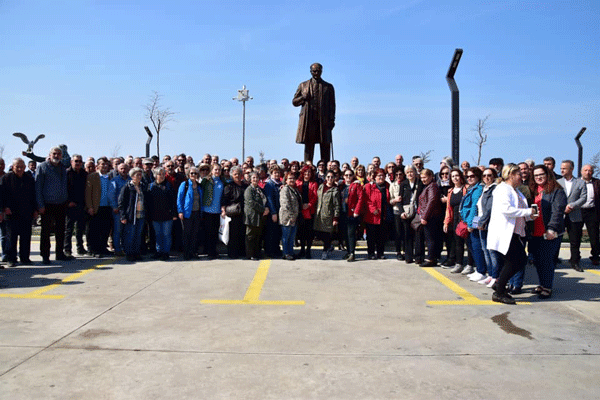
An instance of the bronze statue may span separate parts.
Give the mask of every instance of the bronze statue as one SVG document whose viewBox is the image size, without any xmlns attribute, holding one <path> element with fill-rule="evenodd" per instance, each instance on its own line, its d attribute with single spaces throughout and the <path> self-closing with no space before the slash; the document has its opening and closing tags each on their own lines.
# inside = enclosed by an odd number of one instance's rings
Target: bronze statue
<svg viewBox="0 0 600 400">
<path fill-rule="evenodd" d="M 313 161 L 315 143 L 320 143 L 321 160 L 329 161 L 331 157 L 332 131 L 335 125 L 335 94 L 333 85 L 321 79 L 322 69 L 322 65 L 318 63 L 314 63 L 310 67 L 312 78 L 300 84 L 293 98 L 292 103 L 295 107 L 302 106 L 299 116 L 299 122 L 296 139 L 297 143 L 305 144 L 304 157 L 304 161 Z"/>
</svg>

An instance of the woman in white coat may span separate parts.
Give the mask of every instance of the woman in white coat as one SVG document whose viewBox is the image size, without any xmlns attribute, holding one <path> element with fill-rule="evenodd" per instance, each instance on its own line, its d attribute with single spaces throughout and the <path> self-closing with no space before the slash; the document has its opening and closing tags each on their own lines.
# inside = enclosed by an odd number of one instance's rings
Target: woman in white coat
<svg viewBox="0 0 600 400">
<path fill-rule="evenodd" d="M 508 304 L 515 304 L 515 300 L 507 293 L 506 284 L 511 277 L 526 266 L 527 260 L 524 243 L 525 231 L 525 221 L 537 218 L 538 214 L 534 213 L 534 208 L 528 208 L 525 196 L 515 189 L 521 184 L 521 172 L 517 165 L 511 163 L 504 166 L 500 183 L 493 193 L 493 201 L 487 239 L 487 248 L 501 253 L 504 258 L 504 265 L 494 286 L 493 301 Z"/>
</svg>

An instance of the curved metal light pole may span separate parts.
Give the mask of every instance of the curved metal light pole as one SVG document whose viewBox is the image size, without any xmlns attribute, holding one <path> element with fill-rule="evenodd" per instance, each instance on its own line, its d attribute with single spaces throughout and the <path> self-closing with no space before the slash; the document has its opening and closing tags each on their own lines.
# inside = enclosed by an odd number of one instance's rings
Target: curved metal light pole
<svg viewBox="0 0 600 400">
<path fill-rule="evenodd" d="M 153 136 L 153 135 L 148 126 L 145 126 L 144 128 L 148 136 L 148 139 L 146 143 L 146 158 L 149 158 L 150 156 L 150 144 L 152 140 Z"/>
<path fill-rule="evenodd" d="M 583 155 L 583 147 L 579 139 L 580 139 L 583 134 L 586 130 L 586 127 L 582 127 L 582 128 L 576 136 L 575 139 L 578 149 L 578 177 L 581 178 L 582 163 Z"/>
<path fill-rule="evenodd" d="M 249 91 L 244 84 L 242 88 L 240 91 L 239 89 L 237 97 L 234 97 L 233 100 L 237 100 L 242 102 L 243 104 L 243 128 L 242 149 L 242 160 L 245 160 L 245 102 L 253 99 L 253 98 L 249 96 Z"/>
<path fill-rule="evenodd" d="M 458 48 L 456 49 L 447 74 L 446 79 L 452 95 L 452 157 L 455 163 L 460 165 L 459 152 L 459 91 L 454 76 L 458 65 L 463 53 L 463 49 Z"/>
</svg>

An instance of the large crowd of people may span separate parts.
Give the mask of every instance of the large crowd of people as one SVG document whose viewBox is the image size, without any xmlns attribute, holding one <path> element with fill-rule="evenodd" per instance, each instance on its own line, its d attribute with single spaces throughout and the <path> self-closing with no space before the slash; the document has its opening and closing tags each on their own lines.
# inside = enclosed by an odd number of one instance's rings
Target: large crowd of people
<svg viewBox="0 0 600 400">
<path fill-rule="evenodd" d="M 63 262 L 75 259 L 72 244 L 75 235 L 76 255 L 97 257 L 124 256 L 133 263 L 146 257 L 165 261 L 179 252 L 185 261 L 205 256 L 210 260 L 218 259 L 218 239 L 226 243 L 228 258 L 257 260 L 264 256 L 289 260 L 313 257 L 312 244 L 316 239 L 323 243 L 322 260 L 331 259 L 335 243 L 348 262 L 357 261 L 356 242 L 366 234 L 367 260 L 383 259 L 386 242 L 393 241 L 396 259 L 429 268 L 437 265 L 494 289 L 492 300 L 514 305 L 512 294 L 522 293 L 524 266 L 530 261 L 535 267 L 540 284 L 532 291 L 542 299 L 552 296 L 553 279 L 563 234 L 567 231 L 570 244 L 570 266 L 582 272 L 580 248 L 584 224 L 591 243 L 591 264 L 600 265 L 599 223 L 600 217 L 600 184 L 591 165 L 582 167 L 582 178 L 574 177 L 574 162 L 565 159 L 560 165 L 560 175 L 554 172 L 556 160 L 547 156 L 540 165 L 531 160 L 505 165 L 501 158 L 491 159 L 488 166 L 471 167 L 467 161 L 458 165 L 446 156 L 435 170 L 425 168 L 423 158 L 416 156 L 405 166 L 402 154 L 383 166 L 377 156 L 365 167 L 356 157 L 340 165 L 340 161 L 298 162 L 284 158 L 255 165 L 252 156 L 240 163 L 236 157 L 228 160 L 206 154 L 199 163 L 184 154 L 147 158 L 136 157 L 84 158 L 78 154 L 69 156 L 64 146 L 51 148 L 47 158 L 34 158 L 26 165 L 22 158 L 15 158 L 6 174 L 4 160 L 0 159 L 0 222 L 2 262 L 8 266 L 29 265 L 32 223 L 41 218 L 40 253 L 44 265 L 51 264 L 51 232 L 55 239 L 55 261 Z"/>
</svg>

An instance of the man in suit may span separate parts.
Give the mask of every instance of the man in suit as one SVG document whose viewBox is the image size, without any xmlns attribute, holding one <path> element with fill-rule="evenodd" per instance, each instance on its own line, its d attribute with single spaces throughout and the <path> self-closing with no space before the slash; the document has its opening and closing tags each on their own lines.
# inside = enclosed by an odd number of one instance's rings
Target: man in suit
<svg viewBox="0 0 600 400">
<path fill-rule="evenodd" d="M 567 195 L 567 205 L 565 209 L 565 225 L 569 236 L 571 256 L 570 261 L 572 268 L 579 272 L 584 272 L 580 265 L 580 246 L 582 234 L 583 220 L 581 207 L 587 202 L 587 188 L 584 181 L 573 176 L 574 164 L 573 160 L 564 160 L 561 164 L 560 170 L 563 177 L 557 181 L 564 189 Z"/>
<path fill-rule="evenodd" d="M 583 222 L 585 225 L 590 239 L 591 249 L 591 258 L 592 264 L 596 266 L 600 265 L 600 234 L 599 230 L 600 222 L 600 180 L 593 177 L 594 173 L 594 167 L 588 164 L 583 166 L 581 171 L 582 179 L 585 182 L 587 191 L 587 199 L 581 209 Z"/>
<path fill-rule="evenodd" d="M 312 164 L 314 153 L 314 147 L 316 143 L 320 143 L 321 160 L 326 162 L 330 160 L 331 156 L 330 152 L 332 140 L 332 130 L 335 125 L 335 94 L 333 85 L 321 79 L 322 69 L 322 64 L 315 63 L 310 66 L 311 79 L 300 83 L 292 101 L 295 107 L 302 106 L 297 133 L 296 142 L 298 143 L 305 144 L 304 161 L 310 161 Z"/>
</svg>

